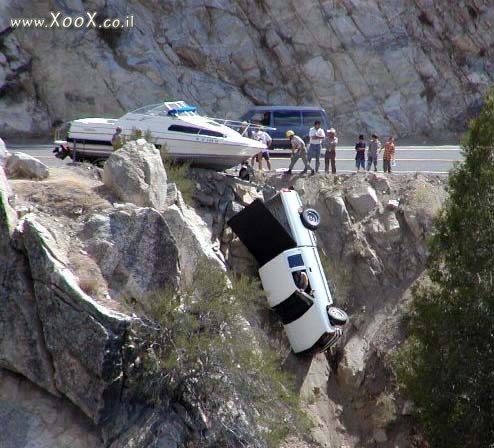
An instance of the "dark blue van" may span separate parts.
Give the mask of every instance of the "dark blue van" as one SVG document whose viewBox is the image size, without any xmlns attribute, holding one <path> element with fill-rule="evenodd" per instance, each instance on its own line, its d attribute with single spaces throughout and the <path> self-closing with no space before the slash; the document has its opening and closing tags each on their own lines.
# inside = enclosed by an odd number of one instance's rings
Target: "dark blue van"
<svg viewBox="0 0 494 448">
<path fill-rule="evenodd" d="M 331 126 L 327 115 L 324 109 L 315 107 L 297 106 L 257 106 L 250 110 L 241 117 L 241 121 L 260 122 L 262 125 L 271 127 L 277 130 L 267 130 L 273 140 L 272 148 L 287 148 L 291 146 L 285 134 L 287 130 L 292 130 L 307 143 L 309 130 L 317 120 L 321 121 L 321 126 L 325 131 Z"/>
</svg>

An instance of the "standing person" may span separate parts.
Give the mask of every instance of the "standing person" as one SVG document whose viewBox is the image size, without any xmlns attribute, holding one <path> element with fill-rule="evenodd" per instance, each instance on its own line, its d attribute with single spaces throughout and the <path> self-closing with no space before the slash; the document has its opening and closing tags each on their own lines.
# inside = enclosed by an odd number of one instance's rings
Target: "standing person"
<svg viewBox="0 0 494 448">
<path fill-rule="evenodd" d="M 256 133 L 252 135 L 254 139 L 260 141 L 265 145 L 265 149 L 264 149 L 252 158 L 252 166 L 254 166 L 254 160 L 257 156 L 258 165 L 261 172 L 262 170 L 262 159 L 264 158 L 267 164 L 268 170 L 271 171 L 271 166 L 269 154 L 269 148 L 272 142 L 271 136 L 266 132 L 258 129 Z"/>
<path fill-rule="evenodd" d="M 360 134 L 362 135 L 359 135 L 358 141 L 355 146 L 356 156 L 355 156 L 357 172 L 359 172 L 361 167 L 364 171 L 365 169 L 365 153 L 367 145 L 365 141 L 364 135 Z"/>
<path fill-rule="evenodd" d="M 301 158 L 306 168 L 302 171 L 302 174 L 306 174 L 308 169 L 311 169 L 311 174 L 314 174 L 315 172 L 311 167 L 307 160 L 307 152 L 305 144 L 303 140 L 299 136 L 295 135 L 294 130 L 288 130 L 286 133 L 286 137 L 290 140 L 292 151 L 291 161 L 289 167 L 285 174 L 292 174 L 292 169 L 296 162 Z"/>
<path fill-rule="evenodd" d="M 336 136 L 336 132 L 334 128 L 332 128 L 327 130 L 327 137 L 324 141 L 324 145 L 326 149 L 325 155 L 324 160 L 325 158 L 325 173 L 328 174 L 329 172 L 329 164 L 331 161 L 331 168 L 332 174 L 336 174 L 336 166 L 335 161 L 336 151 L 336 147 L 338 143 L 338 139 Z"/>
<path fill-rule="evenodd" d="M 117 127 L 112 137 L 111 142 L 113 148 L 113 152 L 121 148 L 124 144 L 124 139 L 122 133 L 122 129 L 121 127 Z"/>
<path fill-rule="evenodd" d="M 242 123 L 241 121 L 241 125 L 238 132 L 244 137 L 253 139 L 253 130 L 250 125 L 247 121 L 243 121 Z"/>
<path fill-rule="evenodd" d="M 308 159 L 309 165 L 313 157 L 315 157 L 315 172 L 317 173 L 319 169 L 320 161 L 321 145 L 325 137 L 324 130 L 320 127 L 322 122 L 318 121 L 314 121 L 314 127 L 310 128 L 309 133 L 309 137 L 310 139 L 309 144 Z"/>
<path fill-rule="evenodd" d="M 371 139 L 368 150 L 367 157 L 367 171 L 370 171 L 371 165 L 374 164 L 374 171 L 377 172 L 377 163 L 378 155 L 381 151 L 381 142 L 376 134 L 372 134 Z"/>
<path fill-rule="evenodd" d="M 393 136 L 390 136 L 387 141 L 386 141 L 384 146 L 383 163 L 383 168 L 384 172 L 392 173 L 391 172 L 392 159 L 393 160 L 394 160 L 395 154 L 395 145 Z"/>
</svg>

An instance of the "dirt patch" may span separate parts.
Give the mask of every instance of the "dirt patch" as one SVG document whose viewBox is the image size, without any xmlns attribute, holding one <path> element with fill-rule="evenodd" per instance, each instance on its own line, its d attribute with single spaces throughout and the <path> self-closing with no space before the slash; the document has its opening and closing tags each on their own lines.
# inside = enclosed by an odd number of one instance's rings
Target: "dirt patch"
<svg viewBox="0 0 494 448">
<path fill-rule="evenodd" d="M 100 194 L 104 187 L 100 181 L 75 171 L 64 170 L 52 170 L 50 178 L 44 181 L 38 182 L 26 180 L 11 180 L 11 186 L 17 196 L 16 205 L 28 205 L 36 207 L 40 211 L 48 212 L 56 216 L 65 216 L 73 219 L 84 215 L 91 214 L 112 206 L 111 202 Z"/>
</svg>

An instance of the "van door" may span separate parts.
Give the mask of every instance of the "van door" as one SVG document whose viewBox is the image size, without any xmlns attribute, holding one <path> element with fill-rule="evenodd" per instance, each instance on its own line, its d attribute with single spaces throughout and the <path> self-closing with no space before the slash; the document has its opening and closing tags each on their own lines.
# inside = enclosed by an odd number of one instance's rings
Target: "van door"
<svg viewBox="0 0 494 448">
<path fill-rule="evenodd" d="M 287 109 L 285 110 L 273 110 L 273 127 L 277 129 L 271 133 L 274 141 L 274 146 L 289 147 L 289 142 L 285 135 L 287 130 L 293 130 L 298 135 L 300 135 L 301 127 L 301 112 Z"/>
</svg>

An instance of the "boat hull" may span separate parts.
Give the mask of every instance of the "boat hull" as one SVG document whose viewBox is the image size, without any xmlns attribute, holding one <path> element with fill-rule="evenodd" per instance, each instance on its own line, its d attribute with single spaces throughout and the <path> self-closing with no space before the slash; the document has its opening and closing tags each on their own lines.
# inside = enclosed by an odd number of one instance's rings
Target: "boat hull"
<svg viewBox="0 0 494 448">
<path fill-rule="evenodd" d="M 237 166 L 262 150 L 259 146 L 259 142 L 247 139 L 239 142 L 221 138 L 198 135 L 191 136 L 159 135 L 161 133 L 154 133 L 153 142 L 158 149 L 165 149 L 173 160 L 182 163 L 188 163 L 194 166 L 223 170 Z M 113 120 L 105 122 L 91 123 L 90 127 L 87 123 L 73 122 L 68 134 L 67 143 L 73 159 L 80 160 L 93 160 L 102 161 L 109 157 L 113 150 L 111 143 L 112 135 L 117 124 L 121 124 Z M 131 129 L 124 128 L 124 133 L 130 135 Z"/>
</svg>

